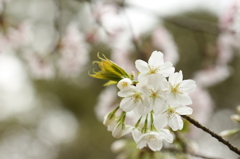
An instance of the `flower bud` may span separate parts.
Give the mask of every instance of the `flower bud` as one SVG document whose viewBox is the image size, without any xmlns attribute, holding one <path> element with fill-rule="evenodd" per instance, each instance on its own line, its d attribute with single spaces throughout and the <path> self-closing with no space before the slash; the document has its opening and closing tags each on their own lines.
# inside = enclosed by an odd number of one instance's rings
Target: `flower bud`
<svg viewBox="0 0 240 159">
<path fill-rule="evenodd" d="M 111 150 L 116 153 L 117 153 L 123 150 L 123 149 L 126 145 L 127 141 L 123 139 L 119 140 L 118 140 L 114 142 L 111 146 Z"/>
<path fill-rule="evenodd" d="M 235 129 L 225 130 L 220 133 L 220 136 L 225 137 L 229 137 L 234 135 L 240 132 L 240 131 L 239 127 L 238 129 Z"/>
<path fill-rule="evenodd" d="M 104 119 L 103 124 L 106 126 L 108 126 L 114 121 L 115 117 L 112 117 L 111 119 L 111 115 L 112 113 L 111 112 L 107 114 L 104 116 Z"/>
<path fill-rule="evenodd" d="M 94 63 L 97 63 L 100 69 L 101 70 L 97 72 L 93 71 L 95 73 L 93 74 L 89 74 L 90 76 L 95 78 L 109 80 L 105 85 L 117 84 L 122 78 L 127 77 L 125 78 L 130 78 L 130 75 L 129 75 L 119 66 L 112 61 L 108 59 L 105 57 L 103 58 L 98 55 L 98 58 L 102 61 L 94 61 Z"/>
<path fill-rule="evenodd" d="M 132 82 L 129 78 L 125 78 L 121 80 L 120 80 L 117 85 L 117 87 L 121 90 L 127 88 L 129 88 L 131 86 Z"/>
<path fill-rule="evenodd" d="M 119 122 L 113 130 L 112 133 L 113 137 L 118 138 L 119 138 L 131 132 L 132 130 L 132 126 L 126 125 L 123 123 Z"/>
<path fill-rule="evenodd" d="M 231 118 L 232 120 L 240 123 L 240 115 L 234 114 L 235 115 L 231 115 Z"/>
<path fill-rule="evenodd" d="M 239 115 L 240 113 L 240 104 L 238 107 L 237 105 L 237 111 Z"/>
</svg>

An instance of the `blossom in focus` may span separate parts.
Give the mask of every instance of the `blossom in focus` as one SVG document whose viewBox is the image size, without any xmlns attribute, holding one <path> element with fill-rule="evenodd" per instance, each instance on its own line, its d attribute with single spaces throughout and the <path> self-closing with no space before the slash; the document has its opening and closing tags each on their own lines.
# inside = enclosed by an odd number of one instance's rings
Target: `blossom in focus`
<svg viewBox="0 0 240 159">
<path fill-rule="evenodd" d="M 148 63 L 142 60 L 136 60 L 135 65 L 136 63 L 136 67 L 140 73 L 138 77 L 139 80 L 145 80 L 147 79 L 149 75 L 154 74 L 160 74 L 164 76 L 165 77 L 167 77 L 173 73 L 175 69 L 174 68 L 171 62 L 164 62 L 163 58 L 163 54 L 162 53 L 158 51 L 154 51 L 151 55 L 148 61 Z"/>
<path fill-rule="evenodd" d="M 138 149 L 148 146 L 153 151 L 158 151 L 162 148 L 164 139 L 171 144 L 173 141 L 173 137 L 169 130 L 163 128 L 167 126 L 171 127 L 173 131 L 181 130 L 183 127 L 183 123 L 181 115 L 191 115 L 193 110 L 190 107 L 184 106 L 192 103 L 189 93 L 195 89 L 196 85 L 193 80 L 183 80 L 182 71 L 174 73 L 175 69 L 170 62 L 164 62 L 162 52 L 154 51 L 150 57 L 148 63 L 138 59 L 135 63 L 138 70 L 140 72 L 136 79 L 135 79 L 133 74 L 128 74 L 121 68 L 106 58 L 104 60 L 102 57 L 100 62 L 95 62 L 99 64 L 100 71 L 90 76 L 97 78 L 109 80 L 111 84 L 116 84 L 120 90 L 117 94 L 122 99 L 119 105 L 116 109 L 105 116 L 104 123 L 108 128 L 108 131 L 112 131 L 112 135 L 117 138 L 118 138 L 132 132 L 133 138 L 137 144 Z M 118 109 L 121 113 L 120 117 L 115 114 Z M 126 120 L 126 114 L 131 115 L 131 117 Z M 144 122 L 142 118 L 145 118 Z"/>
<path fill-rule="evenodd" d="M 112 131 L 112 136 L 116 138 L 119 138 L 125 135 L 130 133 L 131 132 L 133 127 L 129 125 L 127 125 L 123 123 L 119 122 L 121 123 L 117 123 L 117 124 Z"/>
<path fill-rule="evenodd" d="M 137 144 L 137 148 L 142 149 L 142 148 L 147 146 L 153 151 L 157 151 L 161 150 L 161 149 L 163 145 L 163 140 L 168 141 L 166 142 L 172 143 L 173 141 L 173 137 L 169 130 L 165 129 L 161 129 L 160 131 L 151 131 L 147 133 L 141 133 L 136 127 L 132 132 L 133 137 L 135 141 Z"/>
<path fill-rule="evenodd" d="M 120 103 L 120 108 L 124 111 L 128 112 L 132 110 L 136 110 L 134 111 L 141 115 L 145 115 L 151 111 L 150 105 L 146 96 L 142 90 L 141 87 L 141 85 L 137 84 L 136 87 L 131 87 L 127 89 L 124 89 L 118 92 L 118 96 L 123 97 L 124 97 Z"/>
<path fill-rule="evenodd" d="M 169 76 L 169 86 L 167 90 L 166 90 L 168 95 L 167 100 L 168 103 L 171 104 L 180 104 L 187 105 L 192 104 L 192 101 L 188 94 L 194 90 L 196 86 L 195 81 L 191 80 L 183 80 L 182 70 Z"/>
<path fill-rule="evenodd" d="M 129 88 L 130 86 L 131 88 L 132 82 L 129 78 L 125 78 L 121 80 L 120 80 L 117 85 L 117 86 L 120 90 Z"/>
<path fill-rule="evenodd" d="M 173 131 L 180 130 L 183 128 L 183 123 L 182 119 L 180 115 L 191 115 L 192 113 L 192 109 L 189 107 L 182 105 L 168 105 L 168 106 L 162 113 L 162 114 L 157 115 L 155 121 L 154 119 L 155 125 L 158 129 L 167 126 L 165 125 L 169 125 L 172 129 Z"/>
<path fill-rule="evenodd" d="M 140 84 L 144 85 L 143 87 L 142 85 L 144 91 L 147 96 L 147 100 L 148 99 L 151 106 L 152 109 L 153 107 L 154 112 L 158 114 L 165 108 L 166 104 L 166 95 L 165 91 L 166 87 L 168 84 L 167 80 L 161 75 L 159 74 L 152 74 L 154 75 L 150 75 L 146 83 L 144 81 L 139 83 Z M 143 83 L 145 84 L 142 84 Z"/>
</svg>

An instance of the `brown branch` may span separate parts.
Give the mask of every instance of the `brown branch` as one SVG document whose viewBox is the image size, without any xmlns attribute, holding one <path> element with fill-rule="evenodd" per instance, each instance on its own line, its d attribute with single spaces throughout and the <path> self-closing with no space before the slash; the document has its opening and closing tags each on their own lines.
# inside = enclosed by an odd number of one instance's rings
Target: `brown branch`
<svg viewBox="0 0 240 159">
<path fill-rule="evenodd" d="M 225 145 L 231 150 L 239 155 L 240 155 L 240 150 L 236 147 L 235 147 L 227 141 L 217 134 L 207 128 L 202 125 L 197 121 L 193 119 L 188 116 L 184 115 L 182 115 L 182 119 L 183 118 L 187 120 L 192 124 L 197 127 L 201 129 L 212 136 L 213 137 L 217 139 L 217 140 Z"/>
</svg>

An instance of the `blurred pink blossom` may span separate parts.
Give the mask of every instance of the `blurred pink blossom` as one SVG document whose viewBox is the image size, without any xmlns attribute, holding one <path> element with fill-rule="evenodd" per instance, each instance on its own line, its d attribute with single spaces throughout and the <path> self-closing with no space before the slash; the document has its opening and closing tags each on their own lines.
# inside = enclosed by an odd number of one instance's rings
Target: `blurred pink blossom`
<svg viewBox="0 0 240 159">
<path fill-rule="evenodd" d="M 95 107 L 95 112 L 97 116 L 100 121 L 103 121 L 105 115 L 111 111 L 115 109 L 114 108 L 118 106 L 118 104 L 116 100 L 117 100 L 117 91 L 116 87 L 114 87 L 108 86 L 110 87 L 106 87 L 100 94 L 98 98 L 98 101 L 96 106 Z"/>
<path fill-rule="evenodd" d="M 195 119 L 201 123 L 202 124 L 203 124 L 207 123 L 210 117 L 213 110 L 214 104 L 214 103 L 210 95 L 207 90 L 204 89 L 200 87 L 197 87 L 194 91 L 190 93 L 190 96 L 193 102 L 194 103 L 190 106 L 192 107 L 194 111 L 193 112 L 194 119 Z M 197 137 L 199 131 L 198 131 L 196 127 L 192 126 L 190 134 L 191 137 Z"/>
<path fill-rule="evenodd" d="M 194 79 L 199 87 L 209 87 L 219 83 L 223 81 L 229 77 L 231 72 L 230 71 L 229 67 L 225 65 L 218 65 L 198 71 L 195 74 Z"/>
<path fill-rule="evenodd" d="M 232 34 L 230 33 L 222 33 L 218 38 L 217 44 L 218 48 L 217 62 L 220 64 L 226 64 L 230 62 L 232 60 L 233 56 L 233 49 L 232 47 L 234 42 L 234 38 Z"/>
<path fill-rule="evenodd" d="M 55 74 L 54 69 L 52 63 L 51 63 L 45 59 L 41 57 L 36 53 L 29 54 L 31 53 L 26 53 L 25 57 L 29 65 L 29 67 L 30 71 L 34 78 L 39 79 L 48 79 L 53 78 Z"/>
<path fill-rule="evenodd" d="M 227 8 L 227 9 L 220 18 L 220 27 L 223 29 L 231 31 L 240 33 L 240 1 L 238 0 L 234 0 L 236 1 L 233 1 L 232 5 Z"/>
<path fill-rule="evenodd" d="M 16 27 L 14 28 L 8 28 L 5 35 L 0 35 L 0 52 L 11 52 L 15 50 L 28 45 L 32 41 L 33 37 L 32 28 L 31 30 L 31 25 L 29 22 L 25 21 L 21 23 Z"/>
<path fill-rule="evenodd" d="M 89 60 L 88 53 L 88 49 L 87 45 L 84 40 L 84 35 L 80 32 L 79 31 L 76 24 L 72 22 L 67 28 L 66 33 L 61 42 L 60 46 L 60 50 L 61 56 L 58 61 L 58 65 L 60 74 L 66 77 L 74 77 L 78 76 L 81 71 L 83 71 L 83 69 L 85 65 Z"/>
<path fill-rule="evenodd" d="M 137 72 L 137 71 L 134 64 L 132 58 L 131 60 L 131 55 L 130 50 L 128 50 L 125 48 L 116 48 L 112 51 L 111 58 L 114 62 L 115 62 L 125 70 L 129 73 L 133 72 L 131 71 Z"/>
<path fill-rule="evenodd" d="M 0 53 L 4 53 L 9 52 L 11 47 L 10 46 L 10 42 L 9 44 L 7 40 L 5 36 L 4 38 L 4 36 L 0 34 Z"/>
<path fill-rule="evenodd" d="M 166 29 L 162 27 L 157 27 L 159 28 L 156 28 L 152 35 L 152 42 L 156 49 L 161 50 L 164 52 L 164 56 L 166 61 L 169 61 L 175 64 L 177 63 L 179 59 L 179 55 L 178 52 L 177 47 L 171 35 Z"/>
<path fill-rule="evenodd" d="M 19 47 L 21 47 L 28 44 L 32 41 L 33 37 L 33 33 L 31 28 L 31 24 L 29 22 L 25 21 L 21 23 L 15 28 L 10 28 L 8 31 L 7 38 L 8 42 L 12 45 L 10 46 L 13 47 L 15 49 Z"/>
</svg>

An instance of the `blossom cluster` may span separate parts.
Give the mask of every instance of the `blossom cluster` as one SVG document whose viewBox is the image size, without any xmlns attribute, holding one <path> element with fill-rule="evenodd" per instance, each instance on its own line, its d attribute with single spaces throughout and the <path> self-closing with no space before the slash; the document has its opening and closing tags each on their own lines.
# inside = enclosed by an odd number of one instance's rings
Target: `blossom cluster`
<svg viewBox="0 0 240 159">
<path fill-rule="evenodd" d="M 114 137 L 119 138 L 127 134 L 132 133 L 133 138 L 137 144 L 138 149 L 148 146 L 152 151 L 158 151 L 162 148 L 164 140 L 172 144 L 174 138 L 169 129 L 175 131 L 183 129 L 183 121 L 180 115 L 188 115 L 192 114 L 192 109 L 186 105 L 192 104 L 192 101 L 188 94 L 197 86 L 193 80 L 183 80 L 183 76 L 182 71 L 176 72 L 171 62 L 164 62 L 162 53 L 158 51 L 154 51 L 150 57 L 148 63 L 142 60 L 136 60 L 135 64 L 137 69 L 139 72 L 137 77 L 134 77 L 134 74 L 128 74 L 121 68 L 111 61 L 107 59 L 99 58 L 103 61 L 97 62 L 101 70 L 90 76 L 97 78 L 111 80 L 105 85 L 116 84 L 119 89 L 118 96 L 122 98 L 119 106 L 105 116 L 103 124 L 107 126 L 108 131 L 111 131 Z M 136 120 L 135 124 L 131 125 L 127 123 L 127 115 L 133 113 Z M 122 114 L 117 115 L 118 110 Z"/>
</svg>

